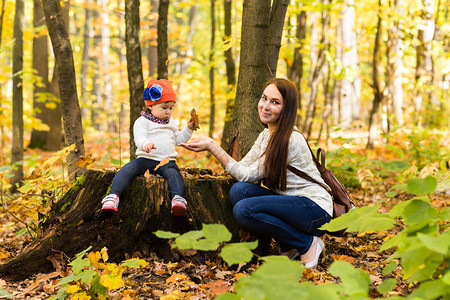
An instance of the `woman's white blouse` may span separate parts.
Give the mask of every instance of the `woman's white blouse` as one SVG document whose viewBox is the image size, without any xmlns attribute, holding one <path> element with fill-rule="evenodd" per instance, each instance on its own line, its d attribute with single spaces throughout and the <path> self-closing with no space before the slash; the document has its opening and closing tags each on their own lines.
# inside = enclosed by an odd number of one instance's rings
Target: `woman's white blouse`
<svg viewBox="0 0 450 300">
<path fill-rule="evenodd" d="M 239 181 L 251 182 L 255 182 L 263 179 L 265 153 L 270 135 L 269 129 L 264 129 L 260 134 L 251 149 L 242 160 L 238 162 L 233 159 L 226 165 L 225 170 L 234 178 Z M 274 192 L 284 195 L 297 196 L 305 196 L 312 200 L 323 209 L 332 217 L 333 211 L 332 197 L 322 186 L 304 179 L 287 170 L 287 185 L 285 191 L 275 190 Z M 319 182 L 324 183 L 317 168 L 314 163 L 306 141 L 301 133 L 293 131 L 291 135 L 289 144 L 287 164 L 292 166 L 304 172 Z"/>
</svg>

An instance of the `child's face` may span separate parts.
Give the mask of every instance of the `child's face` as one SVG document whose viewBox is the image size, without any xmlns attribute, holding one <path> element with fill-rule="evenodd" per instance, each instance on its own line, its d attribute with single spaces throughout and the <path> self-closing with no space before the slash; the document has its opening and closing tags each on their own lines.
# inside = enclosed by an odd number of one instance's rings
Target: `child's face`
<svg viewBox="0 0 450 300">
<path fill-rule="evenodd" d="M 175 102 L 169 101 L 171 102 L 164 102 L 150 106 L 151 113 L 157 118 L 159 119 L 163 119 L 168 120 L 171 116 L 173 112 L 173 109 L 175 105 Z"/>
</svg>

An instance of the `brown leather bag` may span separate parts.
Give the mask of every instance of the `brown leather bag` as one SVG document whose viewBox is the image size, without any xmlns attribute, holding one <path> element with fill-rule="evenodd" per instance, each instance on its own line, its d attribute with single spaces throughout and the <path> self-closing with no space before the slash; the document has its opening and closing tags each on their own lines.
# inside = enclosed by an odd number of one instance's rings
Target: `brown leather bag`
<svg viewBox="0 0 450 300">
<path fill-rule="evenodd" d="M 311 153 L 314 162 L 321 175 L 322 178 L 326 184 L 321 183 L 302 171 L 297 169 L 289 164 L 286 168 L 298 176 L 320 185 L 329 192 L 333 199 L 333 218 L 336 218 L 347 212 L 354 207 L 355 207 L 351 197 L 348 191 L 345 187 L 334 175 L 330 170 L 325 167 L 325 151 L 318 147 L 317 153 L 317 157 L 315 156 L 308 143 L 307 143 Z M 328 232 L 329 234 L 337 236 L 341 236 L 345 230 L 334 232 Z M 319 157 L 321 158 L 321 162 L 319 162 Z"/>
</svg>

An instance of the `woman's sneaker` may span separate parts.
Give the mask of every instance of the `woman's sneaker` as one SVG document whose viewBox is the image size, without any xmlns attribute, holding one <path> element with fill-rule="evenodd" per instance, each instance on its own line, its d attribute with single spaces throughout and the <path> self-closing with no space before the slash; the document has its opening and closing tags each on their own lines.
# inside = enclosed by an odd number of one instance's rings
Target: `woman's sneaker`
<svg viewBox="0 0 450 300">
<path fill-rule="evenodd" d="M 186 214 L 186 210 L 187 202 L 184 198 L 178 195 L 176 195 L 172 198 L 171 205 L 171 214 L 177 216 L 182 216 Z"/>
<path fill-rule="evenodd" d="M 102 210 L 105 211 L 118 211 L 119 200 L 119 196 L 118 196 L 114 194 L 110 194 L 106 196 L 105 196 L 102 201 Z"/>
</svg>

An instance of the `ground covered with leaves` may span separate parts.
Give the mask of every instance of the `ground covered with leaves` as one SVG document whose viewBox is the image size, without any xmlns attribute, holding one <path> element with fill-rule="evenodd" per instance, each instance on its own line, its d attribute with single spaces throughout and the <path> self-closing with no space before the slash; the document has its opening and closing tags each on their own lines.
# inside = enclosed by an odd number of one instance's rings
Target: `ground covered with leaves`
<svg viewBox="0 0 450 300">
<path fill-rule="evenodd" d="M 114 274 L 105 285 L 110 287 L 106 293 L 110 299 L 212 299 L 221 294 L 232 291 L 237 281 L 258 269 L 262 263 L 256 256 L 271 255 L 279 255 L 279 250 L 273 240 L 269 249 L 264 253 L 257 253 L 251 263 L 229 266 L 220 258 L 218 251 L 207 251 L 187 250 L 179 251 L 179 259 L 175 261 L 165 261 L 159 258 L 153 253 L 134 253 L 130 259 L 140 263 L 134 267 L 132 263 L 108 262 L 107 248 L 99 252 L 87 252 L 88 262 L 98 274 Z M 341 279 L 330 274 L 329 267 L 335 261 L 346 261 L 358 269 L 363 269 L 370 275 L 370 283 L 369 298 L 398 295 L 405 296 L 415 289 L 416 285 L 403 279 L 400 264 L 388 275 L 384 274 L 383 269 L 387 263 L 387 259 L 395 250 L 379 251 L 381 245 L 390 238 L 397 235 L 403 228 L 402 223 L 392 229 L 380 231 L 367 231 L 360 233 L 349 233 L 342 237 L 336 237 L 328 235 L 323 236 L 326 247 L 317 268 L 304 270 L 302 280 L 316 284 L 339 283 Z M 0 264 L 5 262 L 22 251 L 34 238 L 33 219 L 38 212 L 34 211 L 32 206 L 16 211 L 8 211 L 19 198 L 2 194 L 3 207 L 0 217 Z M 387 212 L 399 202 L 413 198 L 409 193 L 400 193 L 393 197 L 386 196 L 398 182 L 398 171 L 393 168 L 387 174 L 359 167 L 356 162 L 353 170 L 360 184 L 349 189 L 357 207 L 362 207 L 382 203 L 380 212 Z M 0 284 L 6 297 L 12 296 L 16 299 L 45 299 L 56 295 L 61 285 L 61 280 L 73 274 L 76 265 L 56 265 L 53 273 L 38 274 L 19 282 L 11 282 L 0 279 Z M 96 144 L 87 145 L 87 153 L 98 153 L 91 158 L 96 160 L 96 167 L 116 167 L 123 164 L 122 157 L 127 157 L 127 153 L 117 153 L 117 140 L 111 139 L 98 139 Z M 450 190 L 445 185 L 430 197 L 432 206 L 441 209 L 449 206 Z M 196 161 L 196 165 L 186 165 L 190 167 L 200 167 L 206 164 L 215 172 L 222 172 L 220 166 L 207 158 L 191 153 L 183 153 L 186 161 Z M 395 277 L 397 282 L 394 288 L 384 295 L 379 293 L 378 286 L 388 277 Z M 381 160 L 390 160 L 384 153 L 375 151 L 374 155 Z M 48 159 L 51 155 L 41 152 L 38 160 Z M 88 299 L 88 294 L 79 294 L 79 299 Z M 78 284 L 72 289 L 83 289 Z M 353 153 L 364 150 L 356 148 Z M 125 142 L 121 148 L 127 148 Z M 61 188 L 61 194 L 66 189 Z"/>
</svg>

